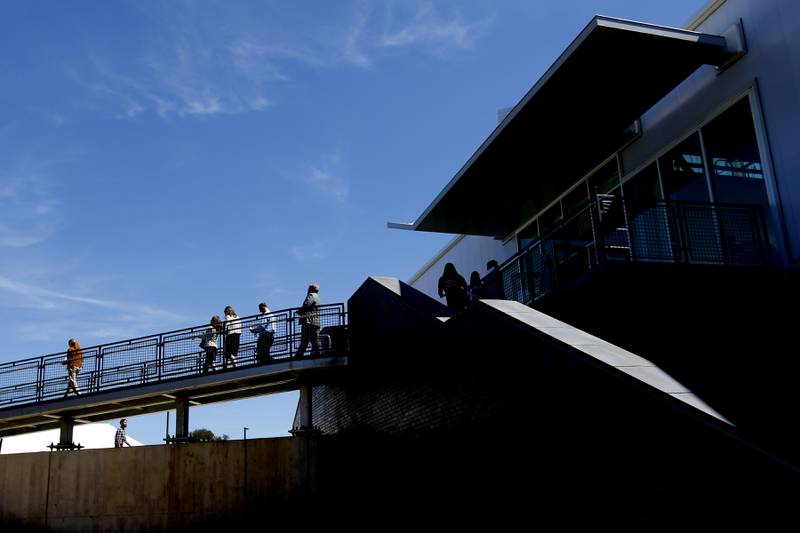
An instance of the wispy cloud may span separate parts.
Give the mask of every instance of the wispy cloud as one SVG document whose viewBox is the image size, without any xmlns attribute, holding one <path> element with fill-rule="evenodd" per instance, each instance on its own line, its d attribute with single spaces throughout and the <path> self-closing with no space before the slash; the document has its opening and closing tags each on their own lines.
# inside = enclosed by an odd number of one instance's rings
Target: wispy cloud
<svg viewBox="0 0 800 533">
<path fill-rule="evenodd" d="M 345 205 L 349 196 L 349 180 L 344 177 L 343 162 L 340 156 L 336 153 L 332 153 L 324 156 L 319 164 L 311 165 L 305 171 L 303 177 L 303 182 L 309 186 L 327 201 L 330 201 L 339 206 Z"/>
<path fill-rule="evenodd" d="M 293 245 L 290 251 L 293 257 L 298 261 L 303 262 L 322 259 L 328 254 L 324 243 L 320 241 L 315 241 L 313 242 Z"/>
<path fill-rule="evenodd" d="M 369 16 L 367 12 L 360 12 L 356 14 L 355 20 L 351 27 L 347 29 L 342 53 L 345 61 L 360 67 L 367 67 L 371 64 L 371 60 L 361 46 L 361 42 Z"/>
<path fill-rule="evenodd" d="M 207 117 L 224 114 L 236 114 L 266 109 L 272 103 L 266 94 L 266 82 L 280 79 L 281 75 L 269 76 L 270 62 L 260 60 L 264 51 L 245 37 L 219 36 L 206 27 L 196 27 L 184 20 L 181 12 L 168 10 L 164 17 L 153 19 L 154 30 L 143 36 L 143 44 L 133 59 L 122 62 L 115 55 L 115 51 L 97 48 L 85 53 L 86 62 L 65 67 L 66 74 L 76 83 L 86 88 L 94 98 L 94 105 L 110 106 L 115 117 L 122 119 L 133 119 L 149 112 L 166 119 L 171 118 Z"/>
<path fill-rule="evenodd" d="M 256 273 L 254 282 L 254 286 L 258 288 L 264 295 L 268 302 L 272 297 L 289 295 L 294 293 L 294 291 L 288 289 L 284 280 L 280 279 L 272 270 L 262 270 Z"/>
<path fill-rule="evenodd" d="M 315 167 L 312 167 L 308 180 L 318 190 L 338 204 L 343 204 L 347 199 L 349 192 L 347 184 L 341 177 L 334 175 L 328 170 Z"/>
<path fill-rule="evenodd" d="M 226 4 L 224 9 L 212 3 L 169 3 L 159 5 L 157 17 L 148 11 L 140 45 L 132 57 L 122 61 L 114 55 L 116 51 L 97 48 L 84 55 L 91 58 L 88 65 L 75 68 L 74 81 L 90 88 L 95 97 L 115 107 L 114 116 L 132 120 L 151 111 L 163 118 L 201 118 L 262 111 L 273 105 L 274 99 L 271 95 L 296 77 L 298 66 L 325 69 L 346 66 L 370 69 L 390 49 L 406 48 L 444 57 L 448 51 L 470 48 L 489 24 L 492 15 L 481 14 L 466 16 L 456 7 L 447 7 L 427 1 L 397 3 L 357 2 L 350 8 L 334 10 L 334 17 L 318 21 L 304 11 L 287 10 L 278 17 L 270 8 L 242 9 Z"/>
<path fill-rule="evenodd" d="M 494 12 L 486 10 L 466 16 L 457 6 L 447 9 L 446 4 L 421 1 L 413 4 L 410 10 L 408 4 L 402 4 L 406 9 L 395 12 L 391 7 L 387 8 L 384 29 L 376 44 L 378 48 L 391 49 L 408 48 L 425 52 L 443 59 L 449 57 L 454 51 L 471 49 L 478 39 L 492 27 L 495 16 Z"/>
<path fill-rule="evenodd" d="M 439 15 L 432 4 L 421 4 L 411 18 L 398 24 L 399 28 L 388 27 L 380 39 L 379 45 L 385 47 L 395 47 L 417 45 L 429 45 L 439 52 L 444 48 L 465 48 L 471 46 L 475 37 L 476 31 L 482 23 L 468 24 L 463 21 L 461 15 L 457 12 L 447 17 Z"/>
<path fill-rule="evenodd" d="M 0 173 L 0 203 L 4 207 L 0 211 L 0 247 L 22 248 L 31 246 L 47 239 L 51 234 L 55 226 L 54 212 L 59 203 L 51 193 L 48 181 L 31 169 L 23 168 L 4 175 Z"/>
<path fill-rule="evenodd" d="M 184 320 L 183 316 L 151 305 L 122 302 L 100 299 L 89 296 L 73 295 L 17 281 L 0 274 L 0 291 L 5 291 L 22 297 L 25 304 L 47 310 L 55 309 L 76 304 L 115 311 L 118 319 L 125 320 L 131 320 L 151 318 L 169 320 Z"/>
</svg>

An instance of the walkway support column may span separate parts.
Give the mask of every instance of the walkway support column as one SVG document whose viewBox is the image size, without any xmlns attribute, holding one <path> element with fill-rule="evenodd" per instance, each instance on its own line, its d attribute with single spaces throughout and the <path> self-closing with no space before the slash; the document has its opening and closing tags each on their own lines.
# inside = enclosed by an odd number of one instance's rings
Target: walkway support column
<svg viewBox="0 0 800 533">
<path fill-rule="evenodd" d="M 58 445 L 61 447 L 73 446 L 73 438 L 74 420 L 70 417 L 65 416 L 61 418 L 59 422 L 60 426 L 60 436 Z"/>
<path fill-rule="evenodd" d="M 188 398 L 178 398 L 176 401 L 176 438 L 187 438 L 189 435 L 189 408 L 190 406 Z"/>
<path fill-rule="evenodd" d="M 310 385 L 305 385 L 300 390 L 300 396 L 298 408 L 299 414 L 299 421 L 298 426 L 289 432 L 293 435 L 299 435 L 315 433 L 315 429 L 313 425 L 312 410 L 312 399 L 313 387 Z"/>
</svg>

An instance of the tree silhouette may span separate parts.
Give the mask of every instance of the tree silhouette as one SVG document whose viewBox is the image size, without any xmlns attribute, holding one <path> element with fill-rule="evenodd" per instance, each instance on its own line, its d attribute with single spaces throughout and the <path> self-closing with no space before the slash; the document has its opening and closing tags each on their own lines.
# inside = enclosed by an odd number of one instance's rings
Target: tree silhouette
<svg viewBox="0 0 800 533">
<path fill-rule="evenodd" d="M 225 441 L 229 439 L 228 434 L 216 435 L 210 430 L 205 428 L 199 428 L 190 432 L 189 435 L 191 439 L 201 442 L 220 441 Z"/>
</svg>

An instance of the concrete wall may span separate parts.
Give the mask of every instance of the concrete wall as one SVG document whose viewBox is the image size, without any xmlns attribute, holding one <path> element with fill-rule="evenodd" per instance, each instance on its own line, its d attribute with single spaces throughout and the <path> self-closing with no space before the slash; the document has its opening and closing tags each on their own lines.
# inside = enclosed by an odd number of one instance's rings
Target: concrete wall
<svg viewBox="0 0 800 533">
<path fill-rule="evenodd" d="M 417 485 L 445 487 L 447 493 L 479 505 L 482 498 L 493 496 L 507 503 L 506 510 L 533 501 L 582 507 L 590 503 L 625 504 L 689 505 L 724 495 L 729 503 L 741 498 L 752 501 L 768 491 L 773 497 L 798 480 L 798 470 L 746 442 L 736 429 L 674 399 L 667 393 L 598 358 L 585 357 L 579 349 L 548 337 L 513 313 L 503 313 L 481 302 L 436 327 L 418 328 L 405 326 L 419 322 L 423 309 L 413 305 L 417 298 L 410 298 L 370 279 L 349 301 L 353 345 L 363 350 L 343 381 L 314 386 L 313 424 L 329 434 L 380 437 L 405 446 L 383 462 L 376 458 L 375 473 L 386 473 L 387 463 L 403 459 L 406 471 L 394 473 L 401 480 L 417 476 Z M 628 488 L 619 494 L 608 490 L 611 483 Z M 579 346 L 585 339 L 576 331 L 573 341 Z M 430 473 L 438 469 L 446 479 Z M 425 466 L 422 476 L 416 463 Z"/>
<path fill-rule="evenodd" d="M 65 531 L 169 531 L 204 528 L 214 524 L 235 524 L 248 521 L 251 513 L 268 513 L 273 520 L 286 515 L 288 502 L 298 500 L 313 493 L 315 485 L 316 441 L 303 438 L 249 439 L 246 444 L 247 471 L 245 484 L 245 441 L 235 441 L 68 452 L 19 454 L 0 456 L 0 524 Z"/>
</svg>

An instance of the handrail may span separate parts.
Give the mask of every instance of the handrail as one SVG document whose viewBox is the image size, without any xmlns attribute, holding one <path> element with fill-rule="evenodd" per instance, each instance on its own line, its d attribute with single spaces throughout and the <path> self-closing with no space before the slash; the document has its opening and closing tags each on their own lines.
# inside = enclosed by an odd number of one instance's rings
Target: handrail
<svg viewBox="0 0 800 533">
<path fill-rule="evenodd" d="M 769 249 L 761 207 L 753 205 L 658 201 L 646 206 L 632 204 L 618 196 L 598 195 L 595 200 L 499 266 L 502 286 L 506 297 L 529 304 L 603 263 L 614 261 L 750 266 L 763 266 L 769 264 Z"/>
<path fill-rule="evenodd" d="M 203 372 L 204 351 L 199 345 L 200 338 L 210 328 L 207 324 L 81 348 L 83 355 L 83 366 L 77 375 L 78 387 L 82 394 L 91 394 L 145 384 L 151 384 L 194 376 Z M 0 363 L 0 409 L 13 405 L 42 402 L 59 398 L 67 392 L 68 378 L 66 363 L 67 351 L 62 351 L 46 355 Z M 265 363 L 256 360 L 258 336 L 249 330 L 262 322 L 264 315 L 253 315 L 240 318 L 241 337 L 237 360 L 237 368 L 288 359 L 292 357 L 300 341 L 301 329 L 295 325 L 299 317 L 296 307 L 269 313 L 276 331 L 270 352 L 271 360 Z M 341 330 L 346 324 L 346 311 L 343 303 L 318 306 L 321 329 L 328 328 L 329 336 L 322 339 L 331 341 L 319 354 L 313 354 L 309 345 L 305 355 L 329 356 L 347 351 L 344 334 Z M 220 331 L 217 358 L 221 360 L 227 335 Z"/>
</svg>

